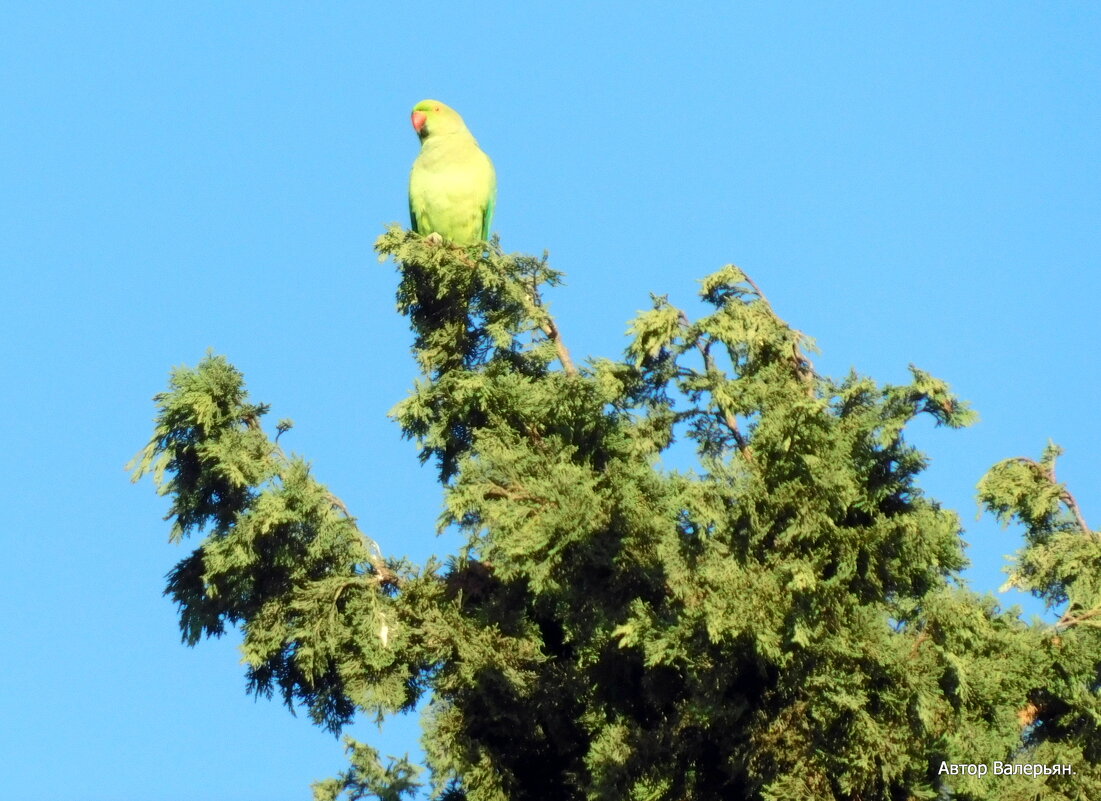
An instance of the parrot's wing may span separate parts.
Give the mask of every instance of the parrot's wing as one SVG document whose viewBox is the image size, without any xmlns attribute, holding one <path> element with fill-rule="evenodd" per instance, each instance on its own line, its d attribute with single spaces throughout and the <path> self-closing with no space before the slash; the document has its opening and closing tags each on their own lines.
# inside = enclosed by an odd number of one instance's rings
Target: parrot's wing
<svg viewBox="0 0 1101 801">
<path fill-rule="evenodd" d="M 481 231 L 481 240 L 488 241 L 490 234 L 490 229 L 495 209 L 496 192 L 495 187 L 490 193 L 484 209 Z"/>
</svg>

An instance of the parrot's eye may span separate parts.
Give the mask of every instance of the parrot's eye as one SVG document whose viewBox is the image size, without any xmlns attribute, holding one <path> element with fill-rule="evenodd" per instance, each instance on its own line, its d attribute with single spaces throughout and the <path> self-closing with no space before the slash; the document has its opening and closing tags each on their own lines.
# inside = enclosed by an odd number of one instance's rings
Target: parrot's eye
<svg viewBox="0 0 1101 801">
<path fill-rule="evenodd" d="M 439 107 L 438 105 L 434 107 L 434 111 L 439 112 L 440 110 L 440 105 Z"/>
</svg>

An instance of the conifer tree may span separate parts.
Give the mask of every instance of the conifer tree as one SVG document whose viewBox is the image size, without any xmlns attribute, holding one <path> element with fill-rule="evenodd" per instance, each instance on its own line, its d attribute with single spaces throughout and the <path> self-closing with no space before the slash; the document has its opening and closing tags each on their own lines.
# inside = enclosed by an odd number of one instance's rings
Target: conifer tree
<svg viewBox="0 0 1101 801">
<path fill-rule="evenodd" d="M 436 799 L 479 801 L 561 799 L 846 801 L 1101 799 L 1101 543 L 1056 475 L 1054 445 L 1037 461 L 1013 459 L 997 464 L 980 483 L 980 499 L 1000 520 L 1023 524 L 1026 540 L 1009 579 L 1062 613 L 1058 624 L 1029 623 L 964 585 L 960 521 L 917 485 L 926 460 L 903 436 L 907 424 L 921 413 L 950 428 L 967 425 L 974 415 L 943 382 L 916 368 L 905 386 L 883 385 L 854 373 L 839 381 L 817 374 L 808 356 L 812 343 L 777 317 L 760 289 L 732 264 L 702 280 L 703 314 L 694 319 L 661 296 L 632 323 L 625 359 L 575 363 L 543 297 L 561 278 L 543 259 L 503 254 L 495 242 L 482 249 L 438 245 L 394 227 L 378 239 L 377 250 L 399 266 L 398 309 L 411 323 L 420 378 L 392 415 L 439 474 L 443 497 L 440 525 L 458 527 L 466 542 L 458 553 L 420 565 L 382 551 L 301 457 L 287 455 L 261 424 L 269 406 L 249 400 L 242 375 L 221 355 L 174 371 L 158 406 L 153 438 L 133 463 L 135 479 L 148 474 L 170 500 L 171 540 L 202 539 L 167 577 L 186 643 L 240 629 L 250 691 L 305 708 L 315 723 L 337 733 L 358 714 L 381 719 L 422 702 L 427 773 L 406 758 L 383 764 L 374 748 L 348 739 L 350 766 L 314 788 L 315 799 L 408 798 L 423 784 Z M 689 473 L 664 468 L 659 458 L 678 440 L 693 442 L 699 464 Z"/>
</svg>

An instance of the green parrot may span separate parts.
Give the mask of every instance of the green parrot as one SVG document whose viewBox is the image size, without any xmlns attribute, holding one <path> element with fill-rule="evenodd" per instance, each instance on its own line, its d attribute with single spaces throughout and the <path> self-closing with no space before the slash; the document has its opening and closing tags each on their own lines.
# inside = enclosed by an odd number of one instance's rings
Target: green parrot
<svg viewBox="0 0 1101 801">
<path fill-rule="evenodd" d="M 496 200 L 496 177 L 492 162 L 480 148 L 459 114 L 447 105 L 435 100 L 424 100 L 415 106 L 411 115 L 413 127 L 421 141 L 421 150 L 412 167 L 409 185 L 409 201 L 412 229 L 423 235 L 434 235 L 458 245 L 467 245 L 488 239 Z"/>
</svg>

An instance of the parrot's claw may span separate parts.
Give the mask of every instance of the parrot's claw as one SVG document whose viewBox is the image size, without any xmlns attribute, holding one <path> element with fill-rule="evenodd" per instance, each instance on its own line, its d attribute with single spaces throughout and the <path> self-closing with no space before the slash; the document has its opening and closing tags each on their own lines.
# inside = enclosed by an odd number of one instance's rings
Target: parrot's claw
<svg viewBox="0 0 1101 801">
<path fill-rule="evenodd" d="M 425 237 L 425 243 L 437 247 L 441 246 L 443 243 L 443 238 L 438 232 L 432 232 Z"/>
</svg>

